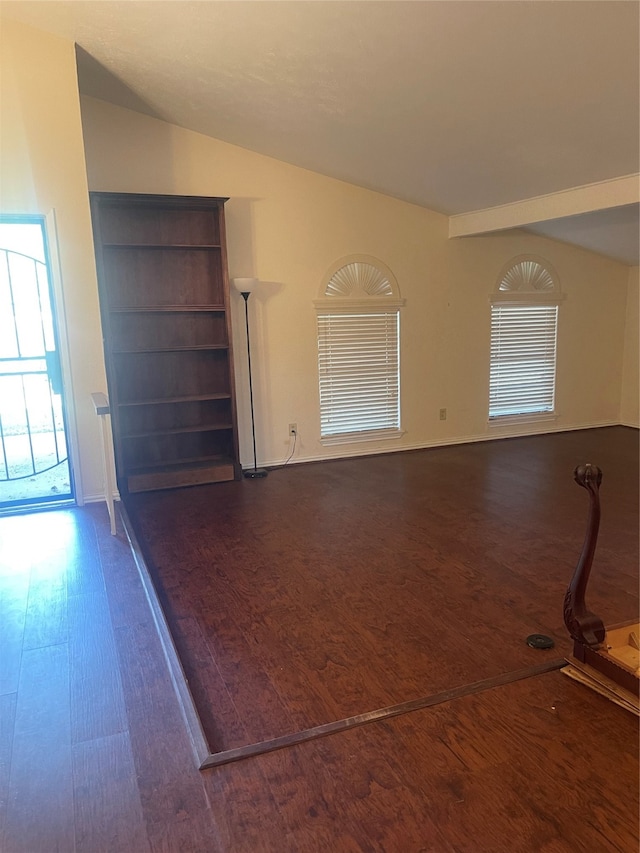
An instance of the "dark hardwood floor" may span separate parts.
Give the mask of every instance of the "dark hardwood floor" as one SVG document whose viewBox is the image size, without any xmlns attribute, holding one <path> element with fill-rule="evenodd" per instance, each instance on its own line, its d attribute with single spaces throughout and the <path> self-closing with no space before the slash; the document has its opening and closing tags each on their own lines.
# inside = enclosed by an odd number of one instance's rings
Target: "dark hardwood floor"
<svg viewBox="0 0 640 853">
<path fill-rule="evenodd" d="M 335 851 L 499 853 L 638 851 L 638 730 L 636 718 L 554 671 L 212 770 L 197 770 L 150 610 L 125 536 L 111 537 L 104 506 L 0 518 L 0 848 L 4 853 L 182 851 L 291 853 Z M 572 467 L 587 460 L 603 468 L 603 522 L 588 600 L 608 624 L 636 617 L 638 608 L 638 432 L 612 428 L 281 469 L 265 479 L 145 495 L 131 503 L 181 647 L 195 655 L 187 666 L 211 738 L 224 747 L 290 731 L 536 665 L 569 651 L 562 619 L 562 596 L 581 547 L 586 517 L 586 493 L 572 482 Z M 523 639 L 532 632 L 549 633 L 558 645 L 551 653 L 530 650 Z"/>
<path fill-rule="evenodd" d="M 573 482 L 572 471 L 580 461 L 602 460 L 604 519 L 589 603 L 609 624 L 634 618 L 638 610 L 637 479 L 637 433 L 622 428 L 489 443 L 304 466 L 276 471 L 265 480 L 134 495 L 127 503 L 184 664 L 212 749 L 229 749 L 409 701 L 566 655 L 570 647 L 561 612 L 564 592 L 583 543 L 588 502 L 587 493 Z M 551 634 L 559 648 L 544 655 L 523 642 L 531 633 Z"/>
</svg>

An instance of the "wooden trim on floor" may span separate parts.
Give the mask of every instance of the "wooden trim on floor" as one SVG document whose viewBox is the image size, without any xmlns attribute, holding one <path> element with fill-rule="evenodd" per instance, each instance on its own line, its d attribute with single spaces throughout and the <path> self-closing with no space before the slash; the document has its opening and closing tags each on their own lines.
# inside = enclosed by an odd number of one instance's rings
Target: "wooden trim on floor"
<svg viewBox="0 0 640 853">
<path fill-rule="evenodd" d="M 212 752 L 207 739 L 166 619 L 140 546 L 124 506 L 120 502 L 118 509 L 152 613 L 195 757 L 200 770 L 208 769 L 282 749 L 361 726 L 431 707 L 453 700 L 561 669 L 566 665 L 565 659 L 554 659 L 536 666 L 497 675 L 483 680 L 419 698 L 256 743 L 218 752 Z"/>
<path fill-rule="evenodd" d="M 555 659 L 544 664 L 512 672 L 498 675 L 485 680 L 462 686 L 428 696 L 325 724 L 258 743 L 211 754 L 199 769 L 208 769 L 250 757 L 256 756 L 354 728 L 427 708 L 469 695 L 474 694 L 560 669 L 567 664 L 564 659 Z"/>
<path fill-rule="evenodd" d="M 139 543 L 123 503 L 121 501 L 117 507 L 129 542 L 143 587 L 151 610 L 175 691 L 185 723 L 193 753 L 200 768 L 211 758 L 211 750 L 203 729 L 194 701 L 167 622 Z"/>
</svg>

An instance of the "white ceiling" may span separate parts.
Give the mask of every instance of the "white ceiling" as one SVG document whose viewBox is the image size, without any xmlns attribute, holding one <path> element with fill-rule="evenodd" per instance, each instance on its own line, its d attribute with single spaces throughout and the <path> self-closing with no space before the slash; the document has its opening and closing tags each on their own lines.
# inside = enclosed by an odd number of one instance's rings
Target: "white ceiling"
<svg viewBox="0 0 640 853">
<path fill-rule="evenodd" d="M 258 152 L 463 219 L 465 214 L 481 210 L 471 227 L 456 233 L 477 233 L 517 225 L 588 248 L 630 264 L 639 264 L 639 3 L 634 0 L 314 0 L 127 0 L 121 3 L 98 0 L 2 0 L 2 14 L 78 42 L 80 91 Z M 526 200 L 542 196 L 544 214 L 531 215 Z M 572 189 L 594 184 L 587 196 Z"/>
</svg>

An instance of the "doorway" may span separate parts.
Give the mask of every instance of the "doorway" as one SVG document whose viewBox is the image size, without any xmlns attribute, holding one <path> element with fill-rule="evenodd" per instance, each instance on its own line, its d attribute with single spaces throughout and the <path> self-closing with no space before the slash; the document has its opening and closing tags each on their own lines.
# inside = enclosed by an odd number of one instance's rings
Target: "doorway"
<svg viewBox="0 0 640 853">
<path fill-rule="evenodd" d="M 43 217 L 0 215 L 0 512 L 74 503 L 73 479 L 68 456 L 68 443 L 62 391 L 62 380 L 51 281 L 49 256 Z"/>
</svg>

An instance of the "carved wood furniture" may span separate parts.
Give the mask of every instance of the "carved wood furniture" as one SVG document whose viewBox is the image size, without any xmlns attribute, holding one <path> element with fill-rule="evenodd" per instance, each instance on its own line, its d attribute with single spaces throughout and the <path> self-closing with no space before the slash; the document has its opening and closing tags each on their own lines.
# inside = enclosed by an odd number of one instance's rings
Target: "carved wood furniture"
<svg viewBox="0 0 640 853">
<path fill-rule="evenodd" d="M 572 657 L 568 659 L 569 665 L 564 671 L 568 675 L 584 683 L 630 710 L 639 713 L 640 661 L 640 625 L 636 622 L 623 625 L 607 630 L 602 620 L 587 608 L 585 597 L 596 547 L 600 521 L 600 509 L 599 490 L 602 479 L 602 471 L 597 467 L 589 463 L 576 467 L 574 474 L 575 481 L 589 492 L 589 510 L 585 540 L 577 565 L 565 595 L 564 606 L 564 622 L 574 642 Z"/>
</svg>

